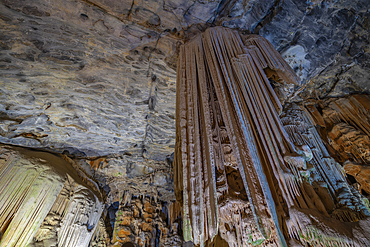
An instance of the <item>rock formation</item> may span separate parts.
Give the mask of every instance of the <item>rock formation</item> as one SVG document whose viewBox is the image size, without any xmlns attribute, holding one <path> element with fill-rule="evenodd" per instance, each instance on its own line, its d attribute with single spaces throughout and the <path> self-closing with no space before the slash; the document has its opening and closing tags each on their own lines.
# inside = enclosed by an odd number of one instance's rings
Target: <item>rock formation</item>
<svg viewBox="0 0 370 247">
<path fill-rule="evenodd" d="M 324 101 L 313 102 L 303 107 L 312 121 L 313 125 L 320 126 L 320 138 L 318 135 L 316 139 L 324 141 L 329 149 L 326 155 L 330 155 L 338 161 L 343 163 L 343 167 L 346 174 L 352 176 L 356 180 L 351 182 L 356 190 L 365 195 L 369 195 L 370 190 L 369 183 L 369 170 L 368 166 L 370 163 L 369 154 L 370 143 L 369 139 L 370 121 L 369 117 L 370 109 L 370 100 L 368 95 L 353 95 L 348 97 L 336 99 L 328 99 Z M 368 203 L 366 198 L 366 203 Z"/>
<path fill-rule="evenodd" d="M 57 156 L 40 152 L 25 151 L 1 145 L 0 176 L 0 189 L 1 193 L 0 216 L 1 237 L 0 246 L 82 246 L 87 246 L 98 224 L 103 208 L 102 197 L 98 189 L 87 185 L 76 173 L 73 167 Z"/>
<path fill-rule="evenodd" d="M 117 244 L 113 246 L 120 246 L 120 243 L 134 243 L 138 246 L 157 246 L 160 244 L 167 246 L 182 246 L 182 240 L 178 234 L 181 229 L 181 224 L 179 224 L 180 214 L 180 206 L 176 202 L 169 205 L 159 201 L 154 201 L 157 199 L 144 196 L 136 196 L 127 191 L 124 195 L 117 212 L 117 216 L 113 233 L 113 242 Z"/>
<path fill-rule="evenodd" d="M 303 111 L 292 107 L 285 111 L 282 121 L 279 117 L 282 107 L 274 91 L 270 85 L 269 80 L 287 84 L 299 84 L 296 75 L 265 38 L 253 35 L 246 36 L 244 41 L 236 31 L 223 28 L 212 28 L 181 47 L 179 58 L 177 83 L 176 142 L 174 169 L 176 197 L 183 205 L 183 218 L 184 239 L 200 246 L 211 240 L 218 234 L 231 246 L 247 246 L 248 244 L 275 245 L 279 244 L 285 246 L 287 242 L 298 241 L 303 244 L 320 245 L 346 245 L 350 246 L 354 243 L 365 246 L 366 240 L 339 235 L 338 226 L 327 223 L 332 221 L 331 217 L 343 222 L 354 222 L 370 216 L 370 212 L 363 202 L 360 194 L 349 186 L 338 163 L 330 157 L 315 128 Z M 336 233 L 329 232 L 326 228 L 315 226 L 308 216 L 315 213 L 323 218 L 322 223 Z M 318 242 L 317 236 L 311 237 L 314 230 L 324 239 Z"/>
<path fill-rule="evenodd" d="M 336 245 L 369 246 L 366 234 L 370 193 L 369 176 L 369 108 L 370 14 L 368 0 L 325 1 L 321 0 L 81 0 L 0 0 L 0 141 L 2 157 L 0 161 L 0 246 L 156 246 L 190 246 L 199 245 L 221 247 L 240 245 L 257 246 L 301 245 L 305 246 Z M 194 145 L 187 145 L 186 154 L 195 170 L 186 170 L 178 151 L 184 139 L 176 143 L 176 97 L 190 99 L 190 103 L 180 105 L 189 115 L 177 124 L 191 130 Z M 176 76 L 193 82 L 205 80 L 191 94 L 176 94 Z M 231 28 L 225 33 L 218 31 L 205 40 L 196 36 L 215 26 Z M 186 109 L 197 104 L 199 115 Z M 183 74 L 176 73 L 176 66 L 182 66 Z M 251 86 L 243 89 L 244 81 Z"/>
</svg>

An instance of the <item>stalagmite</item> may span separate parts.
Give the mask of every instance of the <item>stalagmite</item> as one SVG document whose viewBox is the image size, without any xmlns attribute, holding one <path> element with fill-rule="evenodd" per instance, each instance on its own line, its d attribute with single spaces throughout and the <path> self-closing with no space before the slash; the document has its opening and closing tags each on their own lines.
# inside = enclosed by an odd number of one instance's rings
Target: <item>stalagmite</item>
<svg viewBox="0 0 370 247">
<path fill-rule="evenodd" d="M 310 141 L 302 132 L 307 131 L 294 128 L 302 123 L 289 124 L 286 119 L 284 125 L 279 117 L 283 107 L 270 84 L 269 79 L 286 84 L 299 84 L 297 76 L 270 43 L 264 38 L 254 35 L 246 36 L 244 41 L 237 31 L 219 27 L 207 29 L 207 30 L 181 47 L 178 61 L 177 76 L 176 143 L 174 165 L 174 178 L 176 198 L 182 205 L 183 228 L 185 241 L 191 241 L 197 246 L 203 246 L 219 235 L 231 246 L 243 246 L 261 244 L 265 246 L 287 245 L 290 240 L 308 243 L 303 234 L 311 234 L 307 227 L 311 219 L 301 221 L 306 209 L 328 218 L 333 211 L 333 202 L 322 197 L 341 192 L 350 196 L 336 202 L 338 206 L 353 207 L 354 210 L 336 210 L 337 219 L 343 217 L 348 221 L 358 220 L 368 215 L 368 211 L 349 188 L 337 164 L 328 154 L 317 132 L 313 132 Z M 316 166 L 317 179 L 326 183 L 329 191 L 314 188 L 308 179 L 308 164 Z M 341 243 L 352 243 L 339 237 L 334 241 L 326 241 L 331 245 Z M 317 116 L 322 125 L 324 121 Z M 340 205 L 345 202 L 351 205 Z"/>
<path fill-rule="evenodd" d="M 178 219 L 179 209 L 179 205 L 175 202 L 168 205 L 161 201 L 157 201 L 153 198 L 143 195 L 138 196 L 133 194 L 129 191 L 126 190 L 119 204 L 114 225 L 112 241 L 116 247 L 128 243 L 132 243 L 136 246 L 182 246 L 182 242 L 178 235 L 179 223 L 174 221 Z"/>
</svg>

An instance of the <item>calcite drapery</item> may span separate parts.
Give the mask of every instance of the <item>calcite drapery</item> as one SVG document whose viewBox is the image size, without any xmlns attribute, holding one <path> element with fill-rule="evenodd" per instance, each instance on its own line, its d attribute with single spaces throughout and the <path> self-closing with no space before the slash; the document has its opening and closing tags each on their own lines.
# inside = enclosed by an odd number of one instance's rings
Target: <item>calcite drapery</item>
<svg viewBox="0 0 370 247">
<path fill-rule="evenodd" d="M 296 75 L 269 42 L 264 38 L 254 35 L 247 36 L 244 41 L 236 31 L 215 26 L 181 47 L 179 56 L 177 82 L 176 143 L 174 166 L 175 186 L 176 197 L 183 205 L 183 227 L 185 240 L 201 246 L 210 241 L 218 234 L 228 242 L 229 246 L 243 246 L 261 244 L 265 246 L 280 244 L 284 246 L 291 240 L 297 240 L 304 244 L 353 244 L 350 240 L 343 240 L 340 234 L 327 237 L 323 243 L 309 237 L 318 233 L 316 228 L 312 228 L 311 219 L 305 216 L 308 210 L 319 217 L 329 217 L 328 208 L 335 218 L 342 221 L 354 221 L 370 214 L 367 209 L 350 189 L 337 164 L 333 159 L 321 159 L 326 150 L 315 138 L 309 141 L 304 141 L 304 130 L 287 134 L 286 129 L 291 132 L 289 126 L 284 127 L 279 117 L 282 107 L 269 83 L 269 79 L 283 83 L 298 84 Z M 354 210 L 334 210 L 333 202 L 325 199 L 323 195 L 340 194 L 344 190 L 351 197 L 349 201 L 342 197 L 336 203 L 340 206 L 346 202 L 354 206 Z M 318 174 L 317 178 L 330 186 L 329 190 L 315 190 L 308 177 L 307 164 L 316 166 Z M 312 132 L 314 136 L 318 137 L 318 132 Z M 310 148 L 319 149 L 313 153 Z M 329 171 L 320 171 L 323 167 Z"/>
<path fill-rule="evenodd" d="M 370 213 L 364 202 L 364 198 L 352 187 L 347 182 L 343 169 L 340 164 L 336 162 L 334 158 L 330 157 L 329 153 L 315 126 L 325 122 L 314 105 L 305 106 L 294 104 L 289 104 L 285 108 L 280 117 L 284 127 L 294 143 L 301 145 L 307 145 L 312 151 L 312 158 L 307 164 L 307 169 L 300 174 L 305 179 L 299 188 L 304 192 L 305 200 L 311 202 L 307 205 L 309 210 L 305 212 L 306 216 L 301 214 L 301 218 L 297 227 L 292 227 L 291 235 L 300 235 L 299 240 L 305 244 L 309 244 L 313 246 L 328 246 L 332 245 L 347 246 L 368 246 L 369 239 L 362 236 L 361 235 L 367 232 L 366 228 L 359 231 L 355 229 L 355 234 L 348 233 L 344 234 L 343 229 L 350 231 L 354 229 L 353 222 L 368 222 L 366 217 L 370 216 Z M 310 215 L 316 214 L 311 208 L 315 208 L 321 213 L 320 226 L 316 226 L 316 222 L 305 222 L 304 218 Z M 312 235 L 312 228 L 316 233 Z"/>
<path fill-rule="evenodd" d="M 98 189 L 90 186 L 77 175 L 72 166 L 59 157 L 47 153 L 22 150 L 4 146 L 0 146 L 0 230 L 1 236 L 0 247 L 27 246 L 60 246 L 87 247 L 98 223 L 103 210 L 102 198 Z"/>
<path fill-rule="evenodd" d="M 350 159 L 358 163 L 370 164 L 370 154 L 369 150 L 370 144 L 370 100 L 368 96 L 364 95 L 354 95 L 347 98 L 343 98 L 335 100 L 331 100 L 328 104 L 328 106 L 323 109 L 323 115 L 322 117 L 325 121 L 328 132 L 328 136 L 332 143 L 330 143 L 337 152 L 337 156 L 342 160 Z"/>
<path fill-rule="evenodd" d="M 178 200 L 183 200 L 184 240 L 191 240 L 198 246 L 217 235 L 219 227 L 223 228 L 219 221 L 220 214 L 233 210 L 218 210 L 218 206 L 225 205 L 237 207 L 238 195 L 232 200 L 236 203 L 230 203 L 231 199 L 224 195 L 231 194 L 240 195 L 240 191 L 230 192 L 231 184 L 240 181 L 239 187 L 244 188 L 247 196 L 244 201 L 249 201 L 249 207 L 254 216 L 256 226 L 263 239 L 269 239 L 275 228 L 281 242 L 285 242 L 279 226 L 282 222 L 276 212 L 283 211 L 272 202 L 279 202 L 278 190 L 289 207 L 295 204 L 298 192 L 293 175 L 297 171 L 297 167 L 304 166 L 304 158 L 298 155 L 288 155 L 297 151 L 281 125 L 278 114 L 281 110 L 281 105 L 270 85 L 264 69 L 271 77 L 276 75 L 288 83 L 298 83 L 295 74 L 268 41 L 258 36 L 250 36 L 244 43 L 236 31 L 217 27 L 208 30 L 181 48 L 178 66 L 177 97 L 177 135 L 175 157 L 175 188 Z M 235 241 L 239 246 L 248 240 L 243 237 L 249 233 L 238 232 Z M 239 170 L 240 176 L 232 182 L 228 178 L 228 170 Z M 274 223 L 270 222 L 270 214 Z"/>
</svg>

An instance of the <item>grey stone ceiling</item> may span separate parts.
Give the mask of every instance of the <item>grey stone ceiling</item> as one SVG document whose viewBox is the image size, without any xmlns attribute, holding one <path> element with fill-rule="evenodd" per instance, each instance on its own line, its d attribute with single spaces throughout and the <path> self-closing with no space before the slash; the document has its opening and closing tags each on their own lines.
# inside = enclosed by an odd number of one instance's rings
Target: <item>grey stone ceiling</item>
<svg viewBox="0 0 370 247">
<path fill-rule="evenodd" d="M 334 1 L 269 0 L 257 1 L 160 1 L 77 0 L 49 1 L 45 0 L 27 1 L 1 0 L 0 9 L 0 142 L 67 153 L 76 157 L 117 156 L 124 155 L 149 159 L 164 160 L 173 152 L 175 139 L 175 118 L 176 64 L 178 47 L 186 40 L 212 25 L 220 25 L 239 29 L 245 33 L 258 33 L 268 39 L 285 57 L 301 78 L 301 86 L 291 89 L 284 95 L 287 101 L 295 101 L 344 95 L 356 92 L 370 92 L 369 41 L 370 14 L 368 0 Z"/>
</svg>

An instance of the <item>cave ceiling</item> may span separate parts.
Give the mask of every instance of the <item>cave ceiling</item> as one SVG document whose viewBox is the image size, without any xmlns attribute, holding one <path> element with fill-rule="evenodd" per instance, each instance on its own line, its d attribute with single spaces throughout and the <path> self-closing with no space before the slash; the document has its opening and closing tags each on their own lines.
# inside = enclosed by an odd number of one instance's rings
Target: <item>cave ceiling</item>
<svg viewBox="0 0 370 247">
<path fill-rule="evenodd" d="M 268 39 L 288 62 L 301 79 L 300 85 L 293 88 L 285 88 L 283 94 L 285 101 L 298 101 L 340 96 L 361 92 L 369 92 L 369 20 L 368 1 L 302 1 L 298 0 L 274 1 L 270 0 L 258 1 L 187 1 L 183 0 L 159 1 L 76 0 L 58 1 L 19 1 L 3 0 L 0 5 L 1 45 L 0 64 L 1 68 L 0 107 L 0 141 L 4 143 L 45 149 L 80 157 L 92 157 L 126 155 L 150 159 L 163 160 L 173 152 L 175 139 L 175 97 L 176 63 L 179 47 L 183 42 L 213 25 L 220 25 L 240 30 L 243 34 L 256 33 Z"/>
</svg>

